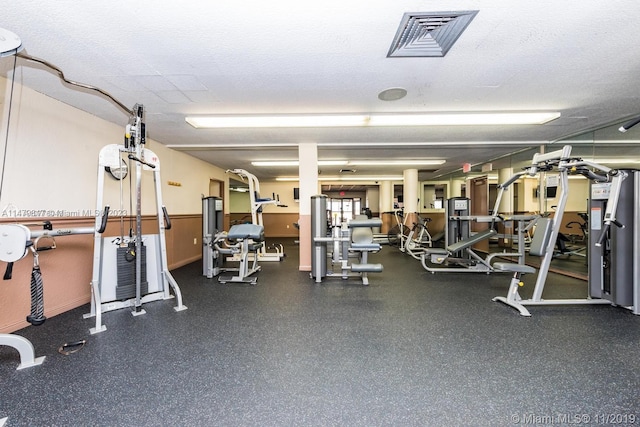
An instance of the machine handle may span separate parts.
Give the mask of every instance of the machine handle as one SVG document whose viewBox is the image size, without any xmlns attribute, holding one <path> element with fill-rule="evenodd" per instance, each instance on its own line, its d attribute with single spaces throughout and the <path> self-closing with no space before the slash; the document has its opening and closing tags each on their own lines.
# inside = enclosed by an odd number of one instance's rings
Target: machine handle
<svg viewBox="0 0 640 427">
<path fill-rule="evenodd" d="M 3 275 L 3 280 L 9 280 L 12 278 L 13 262 L 8 262 L 7 265 L 4 276 Z M 33 244 L 32 240 L 27 240 L 25 244 L 25 248 L 30 248 Z"/>
<path fill-rule="evenodd" d="M 165 230 L 170 230 L 172 225 L 168 214 L 165 206 L 162 206 L 163 215 L 165 220 Z"/>
<path fill-rule="evenodd" d="M 46 319 L 44 315 L 44 297 L 42 275 L 39 266 L 35 265 L 32 271 L 31 284 L 31 306 L 30 315 L 27 316 L 26 320 L 34 326 L 42 325 Z M 37 253 L 34 252 L 35 262 L 37 265 Z"/>
<path fill-rule="evenodd" d="M 3 278 L 3 280 L 10 280 L 12 277 L 12 272 L 14 263 L 12 262 L 8 262 L 7 265 Z"/>
<path fill-rule="evenodd" d="M 612 220 L 609 222 L 605 222 L 600 235 L 596 243 L 595 244 L 596 247 L 601 247 L 607 235 L 608 231 L 610 228 L 610 224 L 614 224 L 615 225 L 619 228 L 624 228 L 623 224 L 616 220 Z"/>
<path fill-rule="evenodd" d="M 129 154 L 128 157 L 129 159 L 137 162 L 147 166 L 151 168 L 151 169 L 155 169 L 156 167 L 156 165 L 149 163 L 143 160 L 138 158 L 134 155 L 133 154 Z"/>
<path fill-rule="evenodd" d="M 97 231 L 97 232 L 101 234 L 105 231 L 107 224 L 110 207 L 108 204 L 103 211 L 102 220 L 100 227 Z"/>
</svg>

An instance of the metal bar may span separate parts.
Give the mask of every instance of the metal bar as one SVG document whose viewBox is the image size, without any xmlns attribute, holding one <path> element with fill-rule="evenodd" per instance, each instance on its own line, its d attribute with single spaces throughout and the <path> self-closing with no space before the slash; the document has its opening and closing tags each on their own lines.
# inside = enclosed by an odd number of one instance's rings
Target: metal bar
<svg viewBox="0 0 640 427">
<path fill-rule="evenodd" d="M 561 186 L 559 201 L 553 219 L 553 225 L 551 234 L 547 243 L 544 256 L 542 260 L 532 297 L 530 301 L 539 301 L 541 300 L 550 265 L 552 260 L 555 243 L 560 229 L 562 220 L 568 197 L 568 174 L 565 168 L 565 170 L 560 171 L 560 188 Z"/>
</svg>

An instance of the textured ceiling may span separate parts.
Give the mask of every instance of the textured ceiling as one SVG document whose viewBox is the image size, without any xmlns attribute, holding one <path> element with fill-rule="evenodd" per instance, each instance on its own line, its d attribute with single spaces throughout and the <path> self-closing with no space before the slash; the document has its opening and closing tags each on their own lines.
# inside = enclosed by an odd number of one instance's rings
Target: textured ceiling
<svg viewBox="0 0 640 427">
<path fill-rule="evenodd" d="M 480 164 L 531 147 L 588 131 L 640 114 L 640 56 L 634 51 L 640 36 L 640 3 L 635 0 L 506 2 L 502 0 L 434 1 L 327 0 L 316 3 L 285 1 L 202 1 L 161 2 L 148 0 L 96 2 L 21 0 L 2 10 L 0 26 L 20 35 L 27 53 L 55 64 L 71 79 L 103 88 L 126 105 L 145 104 L 149 137 L 225 168 L 245 168 L 265 180 L 276 175 L 296 175 L 296 170 L 260 169 L 250 166 L 250 160 L 297 159 L 296 143 L 317 141 L 320 159 L 441 158 L 447 161 L 439 170 L 421 172 L 423 180 L 459 170 L 463 163 Z M 434 127 L 255 129 L 196 130 L 183 121 L 188 114 L 366 113 L 480 111 L 552 110 L 562 112 L 562 117 L 545 125 Z M 405 13 L 438 12 L 474 10 L 480 11 L 443 58 L 388 58 L 387 53 Z M 33 63 L 19 59 L 17 79 L 25 85 L 124 127 L 128 117 L 107 100 L 63 85 L 54 74 Z M 379 101 L 378 93 L 393 86 L 407 89 L 407 97 L 396 101 Z M 399 174 L 401 169 L 378 167 L 370 170 L 359 168 L 355 174 Z M 624 152 L 638 153 L 637 146 L 623 145 L 624 150 L 613 149 L 606 157 Z M 0 67 L 6 76 L 13 63 L 11 58 L 1 58 Z M 511 156 L 494 164 L 510 164 Z M 337 172 L 328 168 L 321 173 L 330 174 Z M 637 140 L 631 132 L 624 137 Z M 197 144 L 207 148 L 188 149 Z"/>
</svg>

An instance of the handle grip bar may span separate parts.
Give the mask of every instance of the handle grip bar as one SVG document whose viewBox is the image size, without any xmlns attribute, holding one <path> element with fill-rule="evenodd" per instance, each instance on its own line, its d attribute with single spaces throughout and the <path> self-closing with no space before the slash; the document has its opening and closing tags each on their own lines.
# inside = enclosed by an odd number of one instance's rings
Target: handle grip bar
<svg viewBox="0 0 640 427">
<path fill-rule="evenodd" d="M 102 217 L 102 221 L 100 227 L 97 231 L 97 232 L 101 234 L 105 231 L 107 224 L 110 207 L 108 204 L 104 209 Z"/>
<path fill-rule="evenodd" d="M 165 206 L 162 206 L 163 215 L 165 220 L 165 230 L 170 230 L 172 225 L 167 211 Z"/>
<path fill-rule="evenodd" d="M 605 239 L 610 228 L 611 223 L 615 225 L 619 228 L 624 228 L 624 225 L 617 221 L 617 220 L 613 220 L 610 222 L 606 222 L 595 245 L 597 247 L 601 247 Z"/>
</svg>

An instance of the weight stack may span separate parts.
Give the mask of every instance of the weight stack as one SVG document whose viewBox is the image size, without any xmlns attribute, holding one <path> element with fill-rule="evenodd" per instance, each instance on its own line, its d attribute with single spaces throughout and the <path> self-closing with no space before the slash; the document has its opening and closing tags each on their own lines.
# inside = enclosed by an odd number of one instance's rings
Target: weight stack
<svg viewBox="0 0 640 427">
<path fill-rule="evenodd" d="M 130 255 L 132 248 L 126 247 L 117 248 L 117 273 L 116 300 L 124 300 L 136 297 L 136 261 L 135 257 Z M 143 244 L 141 248 L 141 254 L 137 255 L 142 257 L 141 262 L 141 284 L 140 295 L 142 296 L 148 293 L 148 289 L 146 255 L 146 248 Z"/>
</svg>

